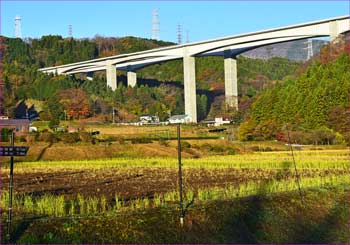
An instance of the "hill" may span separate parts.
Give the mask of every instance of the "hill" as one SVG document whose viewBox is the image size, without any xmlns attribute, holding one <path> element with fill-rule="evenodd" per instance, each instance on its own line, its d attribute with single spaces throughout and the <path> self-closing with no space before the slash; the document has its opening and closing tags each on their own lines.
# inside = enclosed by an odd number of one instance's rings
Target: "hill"
<svg viewBox="0 0 350 245">
<path fill-rule="evenodd" d="M 300 75 L 296 78 L 287 78 L 273 86 L 266 88 L 257 98 L 252 106 L 250 115 L 240 128 L 240 139 L 244 140 L 255 139 L 274 139 L 289 140 L 288 138 L 296 143 L 308 144 L 313 143 L 329 144 L 335 142 L 340 143 L 345 139 L 349 140 L 350 91 L 350 44 L 340 40 L 337 44 L 328 45 L 322 48 L 320 55 L 299 69 Z"/>
<path fill-rule="evenodd" d="M 83 39 L 79 40 L 57 36 L 43 36 L 42 38 L 23 41 L 19 39 L 1 37 L 3 61 L 2 67 L 3 71 L 2 76 L 4 95 L 2 103 L 2 112 L 11 116 L 14 108 L 18 101 L 30 99 L 32 103 L 38 102 L 42 108 L 41 118 L 45 120 L 55 120 L 54 124 L 66 116 L 70 119 L 94 118 L 101 121 L 111 120 L 112 108 L 116 110 L 116 121 L 131 121 L 141 114 L 158 114 L 163 121 L 170 114 L 179 114 L 184 112 L 182 66 L 182 61 L 174 61 L 148 67 L 138 71 L 139 85 L 134 88 L 127 88 L 125 73 L 118 71 L 119 81 L 118 89 L 114 92 L 106 88 L 105 74 L 101 72 L 95 72 L 93 81 L 88 81 L 84 75 L 52 77 L 38 72 L 38 68 L 49 66 L 58 65 L 117 54 L 145 50 L 163 46 L 175 45 L 172 43 L 132 37 L 116 38 L 105 38 L 97 36 L 92 39 Z M 274 58 L 267 60 L 255 60 L 240 56 L 238 60 L 238 73 L 240 97 L 240 102 L 243 107 L 249 107 L 252 99 L 261 89 L 271 83 L 295 72 L 300 63 L 281 58 Z M 216 57 L 197 58 L 197 76 L 198 112 L 200 119 L 226 113 L 223 103 L 224 83 L 223 59 Z"/>
</svg>

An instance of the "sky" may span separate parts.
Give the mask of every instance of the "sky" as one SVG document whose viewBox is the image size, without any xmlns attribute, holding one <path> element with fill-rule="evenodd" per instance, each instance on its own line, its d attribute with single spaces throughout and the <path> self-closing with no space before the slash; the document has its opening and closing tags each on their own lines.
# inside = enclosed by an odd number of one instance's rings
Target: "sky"
<svg viewBox="0 0 350 245">
<path fill-rule="evenodd" d="M 74 38 L 92 38 L 96 35 L 111 37 L 133 36 L 145 38 L 152 38 L 152 10 L 157 8 L 159 13 L 159 34 L 160 40 L 177 42 L 177 26 L 181 24 L 182 28 L 183 43 L 186 41 L 186 32 L 188 31 L 190 41 L 197 41 L 266 29 L 339 16 L 349 15 L 349 0 L 315 1 L 276 1 L 181 1 L 96 1 L 92 0 L 86 1 L 28 1 L 0 0 L 1 8 L 1 35 L 14 38 L 15 28 L 14 20 L 16 15 L 21 16 L 21 30 L 23 38 L 38 38 L 44 35 L 60 35 L 64 37 L 68 36 L 68 26 L 72 24 L 72 33 Z"/>
</svg>

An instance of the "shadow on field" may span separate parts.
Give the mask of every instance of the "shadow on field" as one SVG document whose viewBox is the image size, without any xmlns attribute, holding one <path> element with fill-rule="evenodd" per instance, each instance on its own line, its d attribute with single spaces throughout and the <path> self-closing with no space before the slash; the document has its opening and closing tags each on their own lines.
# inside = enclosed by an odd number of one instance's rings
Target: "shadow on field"
<svg viewBox="0 0 350 245">
<path fill-rule="evenodd" d="M 319 243 L 326 244 L 337 243 L 350 244 L 350 238 L 349 223 L 350 225 L 349 207 L 347 207 L 345 199 L 343 200 L 337 200 L 326 216 L 322 220 L 316 224 L 313 224 L 307 221 L 303 221 L 303 230 L 302 237 L 296 233 L 296 237 L 301 237 L 294 242 L 296 243 Z"/>
<path fill-rule="evenodd" d="M 10 243 L 16 243 L 28 228 L 34 221 L 39 220 L 44 217 L 33 217 L 29 218 L 25 218 L 18 223 L 13 225 L 12 230 L 11 238 Z"/>
<path fill-rule="evenodd" d="M 233 216 L 228 216 L 224 223 L 227 228 L 224 233 L 225 235 L 225 243 L 246 243 L 253 244 L 262 243 L 268 241 L 270 234 L 264 228 L 264 224 L 265 224 L 274 218 L 272 213 L 265 207 L 271 206 L 269 204 L 270 200 L 266 194 L 270 184 L 272 180 L 266 180 L 262 181 L 256 195 L 251 197 L 247 197 L 244 201 L 244 205 L 238 210 L 233 210 Z M 276 178 L 280 178 L 290 173 L 291 162 L 285 162 L 282 169 L 279 170 L 276 174 Z"/>
<path fill-rule="evenodd" d="M 325 202 L 317 202 L 318 194 L 310 195 L 309 203 L 304 201 L 306 192 L 302 192 L 303 198 L 295 191 L 294 198 L 281 196 L 281 200 L 279 196 L 274 195 L 272 200 L 266 194 L 270 181 L 266 180 L 261 183 L 258 194 L 252 197 L 248 197 L 243 201 L 238 210 L 232 210 L 230 215 L 224 221 L 224 243 L 254 244 L 263 243 L 282 243 L 311 244 L 320 243 L 325 244 L 336 243 L 349 244 L 350 240 L 350 232 L 349 228 L 350 222 L 350 211 L 345 198 L 335 200 L 329 199 L 333 204 L 332 208 L 323 207 L 318 205 L 325 205 Z M 277 172 L 276 177 L 288 174 L 291 170 L 289 167 L 290 163 L 286 162 L 283 168 Z M 283 203 L 288 202 L 285 210 L 281 211 L 280 201 Z M 327 198 L 333 198 L 331 195 Z"/>
</svg>

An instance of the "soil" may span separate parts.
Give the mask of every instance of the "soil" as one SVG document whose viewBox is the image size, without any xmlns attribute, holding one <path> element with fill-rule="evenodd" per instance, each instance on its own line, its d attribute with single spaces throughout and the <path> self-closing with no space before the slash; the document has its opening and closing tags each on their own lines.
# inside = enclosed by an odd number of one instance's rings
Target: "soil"
<svg viewBox="0 0 350 245">
<path fill-rule="evenodd" d="M 51 172 L 50 169 L 40 171 L 36 171 L 15 173 L 14 180 L 14 188 L 17 193 L 24 193 L 39 196 L 46 194 L 59 195 L 64 195 L 69 198 L 74 198 L 79 194 L 87 197 L 96 196 L 105 196 L 111 203 L 116 194 L 125 199 L 144 197 L 152 198 L 155 193 L 164 193 L 170 191 L 176 190 L 178 186 L 178 171 L 176 168 L 144 167 L 132 167 L 118 168 L 110 167 L 105 169 L 91 169 L 87 168 L 77 169 L 56 169 Z M 252 169 L 218 168 L 184 168 L 183 173 L 184 189 L 193 189 L 201 187 L 212 187 L 216 186 L 221 187 L 229 184 L 233 185 L 252 180 L 286 179 L 295 177 L 293 170 L 263 169 Z M 339 169 L 326 170 L 322 169 L 304 169 L 302 172 L 302 177 L 324 176 L 331 174 L 343 174 L 345 170 Z M 8 172 L 2 172 L 2 189 L 6 191 L 9 183 L 9 177 Z"/>
</svg>

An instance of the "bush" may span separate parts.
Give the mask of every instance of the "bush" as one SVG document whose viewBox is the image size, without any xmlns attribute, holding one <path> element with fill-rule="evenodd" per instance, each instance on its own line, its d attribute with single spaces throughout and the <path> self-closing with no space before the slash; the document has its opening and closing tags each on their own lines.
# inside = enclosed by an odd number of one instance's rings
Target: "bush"
<svg viewBox="0 0 350 245">
<path fill-rule="evenodd" d="M 139 144 L 152 143 L 152 140 L 148 138 L 142 137 L 144 138 L 135 138 L 131 140 L 132 144 Z"/>
<path fill-rule="evenodd" d="M 187 149 L 191 148 L 191 144 L 190 143 L 186 141 L 182 141 L 181 144 L 181 148 L 183 149 Z"/>
<path fill-rule="evenodd" d="M 208 151 L 208 152 L 212 150 L 212 146 L 210 144 L 206 143 L 202 145 L 201 144 L 200 149 L 203 151 Z"/>
<path fill-rule="evenodd" d="M 264 147 L 265 146 L 261 146 L 253 145 L 255 146 L 251 146 L 250 149 L 255 152 L 270 152 L 274 150 L 272 148 L 268 146 Z"/>
<path fill-rule="evenodd" d="M 87 132 L 80 132 L 79 135 L 79 139 L 83 142 L 87 143 L 91 143 L 93 141 L 93 137 L 91 133 Z"/>
<path fill-rule="evenodd" d="M 70 144 L 78 142 L 80 140 L 79 133 L 75 132 L 73 133 L 66 133 L 62 134 L 61 139 L 64 143 L 66 143 Z"/>
<path fill-rule="evenodd" d="M 253 133 L 256 126 L 254 122 L 251 120 L 249 120 L 241 124 L 238 130 L 238 135 L 237 135 L 239 140 L 242 141 L 249 141 L 254 140 L 254 137 Z"/>
<path fill-rule="evenodd" d="M 1 131 L 1 142 L 8 142 L 10 139 L 11 130 L 10 130 L 6 128 L 2 128 Z"/>
<path fill-rule="evenodd" d="M 125 144 L 125 141 L 123 137 L 118 137 L 117 139 L 118 143 L 122 145 Z"/>
<path fill-rule="evenodd" d="M 236 149 L 232 147 L 223 145 L 211 145 L 207 143 L 205 143 L 199 148 L 203 151 L 218 153 L 224 154 L 222 153 L 224 153 L 232 155 L 236 154 Z"/>
<path fill-rule="evenodd" d="M 161 138 L 160 140 L 159 138 L 159 143 L 160 145 L 168 147 L 170 143 L 170 142 L 166 140 Z"/>
<path fill-rule="evenodd" d="M 18 137 L 18 141 L 21 142 L 26 142 L 26 136 L 22 135 Z"/>
<path fill-rule="evenodd" d="M 26 135 L 26 142 L 28 143 L 32 142 L 36 142 L 38 139 L 39 134 L 35 132 L 31 133 Z"/>
<path fill-rule="evenodd" d="M 58 141 L 58 140 L 54 134 L 50 132 L 46 131 L 44 131 L 40 134 L 39 139 L 39 141 L 45 141 L 43 142 L 53 143 Z"/>
</svg>

